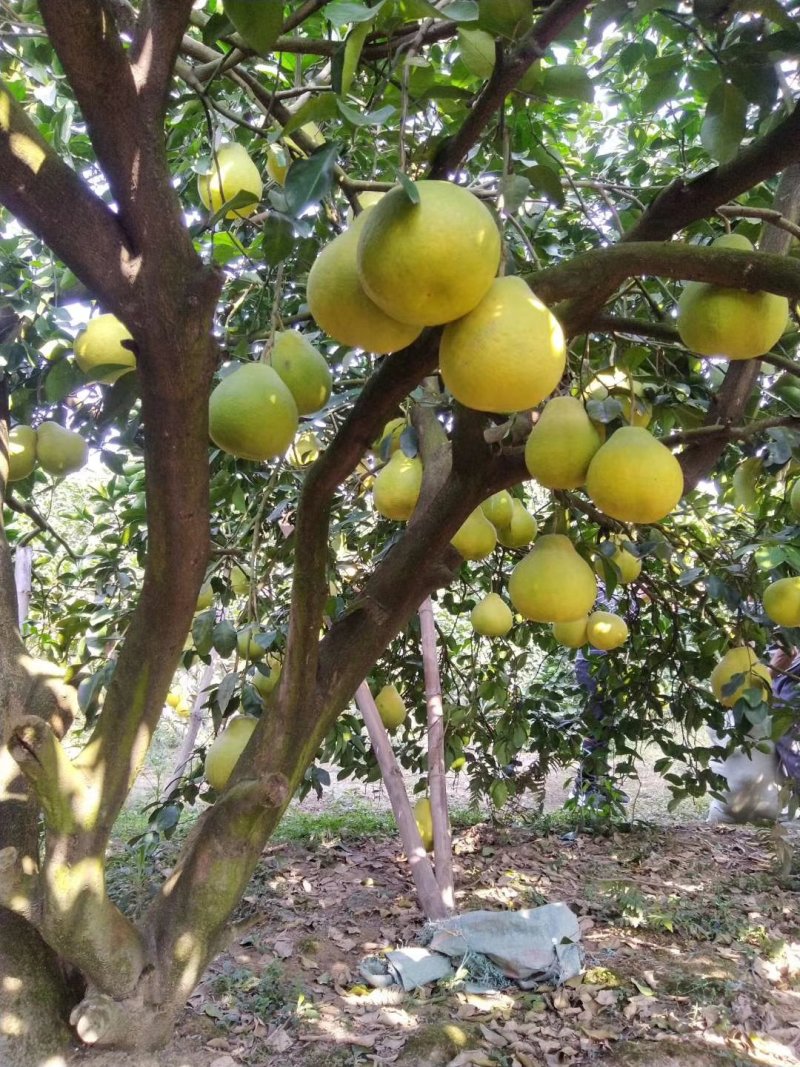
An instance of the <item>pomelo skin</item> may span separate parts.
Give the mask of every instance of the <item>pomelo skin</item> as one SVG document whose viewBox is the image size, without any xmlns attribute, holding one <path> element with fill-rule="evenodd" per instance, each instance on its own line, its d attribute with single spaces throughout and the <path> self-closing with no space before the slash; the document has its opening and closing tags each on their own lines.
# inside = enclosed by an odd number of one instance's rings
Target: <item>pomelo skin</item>
<svg viewBox="0 0 800 1067">
<path fill-rule="evenodd" d="M 258 462 L 281 456 L 293 441 L 299 422 L 297 407 L 291 392 L 273 368 L 261 363 L 244 363 L 226 376 L 214 389 L 209 399 L 209 435 L 216 445 L 233 456 Z"/>
<path fill-rule="evenodd" d="M 774 581 L 765 591 L 763 598 L 763 605 L 766 613 L 776 624 L 787 627 L 800 627 L 800 576 L 791 576 Z"/>
<path fill-rule="evenodd" d="M 318 326 L 337 342 L 371 352 L 388 354 L 404 348 L 413 342 L 422 330 L 421 326 L 401 323 L 385 313 L 364 291 L 357 272 L 356 259 L 359 233 L 368 215 L 365 211 L 354 222 L 348 230 L 338 236 L 321 250 L 311 268 L 307 281 L 306 296 L 310 311 Z"/>
<path fill-rule="evenodd" d="M 555 389 L 564 373 L 566 358 L 566 347 L 561 325 L 518 275 L 495 279 L 479 304 L 457 321 L 451 323 L 443 330 L 439 351 L 440 371 L 446 387 L 458 402 L 472 409 L 501 414 L 527 410 L 535 406 Z"/>
<path fill-rule="evenodd" d="M 500 232 L 489 209 L 470 192 L 449 182 L 428 180 L 415 183 L 421 202 L 414 204 L 402 187 L 397 187 L 386 194 L 369 212 L 360 232 L 357 253 L 358 274 L 365 292 L 387 315 L 400 322 L 421 326 L 438 325 L 455 320 L 473 309 L 485 295 L 497 273 L 501 250 Z"/>
<path fill-rule="evenodd" d="M 666 517 L 677 505 L 683 493 L 684 485 L 682 470 L 678 461 L 668 448 L 650 434 L 648 430 L 638 427 L 621 427 L 596 452 L 589 465 L 586 482 L 587 493 L 598 508 L 611 517 L 623 522 L 644 523 L 655 523 Z"/>
<path fill-rule="evenodd" d="M 782 335 L 788 321 L 789 305 L 786 297 L 762 291 L 751 292 L 699 282 L 691 282 L 686 285 L 678 302 L 677 328 L 684 345 L 701 356 L 721 356 L 733 360 L 746 360 L 762 356 L 771 350 Z M 755 250 L 749 240 L 742 235 L 732 234 L 723 236 L 712 243 L 712 247 L 751 251 Z"/>
</svg>

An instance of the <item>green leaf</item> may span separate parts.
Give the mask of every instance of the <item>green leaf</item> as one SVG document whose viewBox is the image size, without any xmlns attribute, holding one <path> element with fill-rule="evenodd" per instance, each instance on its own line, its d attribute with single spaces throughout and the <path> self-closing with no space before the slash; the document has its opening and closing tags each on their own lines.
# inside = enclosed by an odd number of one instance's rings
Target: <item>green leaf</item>
<svg viewBox="0 0 800 1067">
<path fill-rule="evenodd" d="M 294 229 L 290 219 L 278 216 L 268 218 L 264 225 L 264 231 L 262 245 L 262 253 L 265 260 L 270 266 L 276 266 L 285 260 L 292 252 L 294 245 Z"/>
<path fill-rule="evenodd" d="M 397 181 L 403 189 L 411 203 L 418 205 L 421 201 L 419 190 L 415 182 L 402 172 L 398 172 L 397 177 Z"/>
<path fill-rule="evenodd" d="M 771 571 L 778 567 L 785 562 L 786 558 L 784 547 L 766 544 L 759 547 L 754 554 L 754 559 L 759 570 L 767 571 Z"/>
<path fill-rule="evenodd" d="M 226 657 L 232 654 L 237 644 L 237 634 L 235 629 L 226 619 L 214 625 L 212 636 L 213 646 L 220 656 Z"/>
<path fill-rule="evenodd" d="M 284 20 L 283 3 L 278 0 L 225 0 L 224 6 L 225 13 L 248 46 L 262 55 L 268 54 L 272 49 L 280 34 Z"/>
<path fill-rule="evenodd" d="M 338 109 L 341 114 L 348 122 L 357 127 L 376 126 L 382 125 L 396 110 L 394 106 L 388 105 L 374 112 L 361 113 L 340 100 L 338 102 Z"/>
<path fill-rule="evenodd" d="M 541 91 L 550 97 L 575 100 L 592 103 L 594 99 L 594 90 L 592 81 L 586 71 L 581 67 L 570 65 L 545 68 L 542 73 L 541 86 Z"/>
<path fill-rule="evenodd" d="M 200 655 L 207 655 L 211 650 L 213 643 L 213 633 L 215 622 L 214 610 L 210 610 L 195 616 L 192 626 L 192 636 L 196 649 Z"/>
<path fill-rule="evenodd" d="M 532 9 L 529 0 L 478 0 L 479 13 L 478 27 L 494 36 L 500 36 L 513 40 L 523 35 L 532 25 Z"/>
<path fill-rule="evenodd" d="M 643 113 L 649 114 L 655 111 L 666 102 L 674 97 L 679 87 L 679 77 L 676 73 L 665 72 L 667 73 L 655 74 L 650 76 L 646 85 L 639 96 L 639 102 Z"/>
<path fill-rule="evenodd" d="M 343 54 L 340 85 L 338 91 L 340 95 L 346 95 L 349 91 L 358 67 L 363 46 L 365 40 L 371 30 L 371 22 L 363 22 L 354 28 L 348 35 L 346 39 Z"/>
<path fill-rule="evenodd" d="M 487 80 L 491 75 L 495 65 L 496 51 L 494 38 L 482 30 L 467 30 L 459 29 L 458 34 L 459 48 L 462 60 L 468 71 L 477 77 Z"/>
<path fill-rule="evenodd" d="M 223 677 L 219 685 L 217 693 L 217 704 L 221 713 L 224 715 L 233 698 L 237 686 L 239 675 L 234 672 L 230 672 Z"/>
<path fill-rule="evenodd" d="M 524 173 L 531 183 L 533 191 L 543 196 L 555 206 L 560 206 L 564 203 L 565 195 L 558 172 L 551 167 L 540 164 L 527 168 Z"/>
<path fill-rule="evenodd" d="M 441 17 L 451 21 L 460 22 L 474 22 L 478 20 L 479 14 L 479 8 L 476 0 L 455 0 L 441 9 Z"/>
<path fill-rule="evenodd" d="M 323 14 L 329 21 L 338 26 L 350 23 L 368 23 L 374 20 L 383 6 L 383 2 L 371 7 L 360 4 L 338 0 L 328 4 L 322 9 Z"/>
<path fill-rule="evenodd" d="M 283 134 L 287 136 L 312 121 L 317 123 L 337 117 L 337 103 L 335 95 L 331 93 L 326 93 L 309 100 L 295 112 L 283 128 Z"/>
<path fill-rule="evenodd" d="M 62 359 L 48 370 L 44 384 L 44 396 L 48 403 L 53 404 L 58 403 L 66 397 L 70 392 L 84 381 L 84 377 L 77 366 L 70 360 Z"/>
<path fill-rule="evenodd" d="M 501 189 L 504 209 L 511 214 L 516 213 L 531 191 L 531 183 L 528 177 L 518 174 L 510 174 L 504 179 Z"/>
<path fill-rule="evenodd" d="M 288 171 L 284 192 L 288 211 L 294 215 L 298 215 L 308 207 L 319 202 L 332 189 L 335 162 L 340 148 L 335 142 L 329 142 L 317 149 L 306 159 L 296 161 Z"/>
<path fill-rule="evenodd" d="M 723 83 L 714 90 L 709 99 L 701 129 L 701 142 L 707 153 L 720 163 L 725 163 L 736 155 L 746 131 L 746 120 L 747 102 L 739 89 L 729 83 Z"/>
</svg>

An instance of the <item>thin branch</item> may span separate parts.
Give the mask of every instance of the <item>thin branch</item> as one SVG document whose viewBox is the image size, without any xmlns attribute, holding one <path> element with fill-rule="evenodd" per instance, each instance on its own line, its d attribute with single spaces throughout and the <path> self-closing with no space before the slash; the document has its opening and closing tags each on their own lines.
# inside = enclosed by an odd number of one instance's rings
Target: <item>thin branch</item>
<svg viewBox="0 0 800 1067">
<path fill-rule="evenodd" d="M 748 207 L 737 205 L 723 205 L 717 209 L 716 213 L 724 218 L 751 218 L 763 221 L 775 226 L 800 239 L 800 226 L 783 216 L 780 211 L 773 209 Z"/>
<path fill-rule="evenodd" d="M 633 317 L 618 316 L 609 314 L 600 314 L 593 319 L 589 327 L 592 332 L 619 334 L 652 339 L 660 341 L 679 343 L 678 330 L 667 322 L 644 320 Z"/>
<path fill-rule="evenodd" d="M 20 501 L 10 493 L 5 502 L 7 507 L 11 510 L 27 517 L 35 524 L 38 530 L 51 536 L 59 543 L 74 561 L 77 557 L 69 544 L 34 507 L 30 502 Z M 22 544 L 28 543 L 34 535 L 30 533 L 21 540 Z"/>
<path fill-rule="evenodd" d="M 732 426 L 721 423 L 715 423 L 676 432 L 662 439 L 662 443 L 669 447 L 680 443 L 691 442 L 709 438 L 721 438 L 726 441 L 741 440 L 746 440 L 772 428 L 783 427 L 800 430 L 800 416 L 785 416 L 759 420 L 744 426 Z"/>
<path fill-rule="evenodd" d="M 800 367 L 792 358 L 771 352 L 766 356 L 762 357 L 762 361 L 778 368 L 795 377 L 800 378 Z"/>
<path fill-rule="evenodd" d="M 456 134 L 445 143 L 433 162 L 429 177 L 434 178 L 447 178 L 454 173 L 471 148 L 478 142 L 484 130 L 508 94 L 512 91 L 534 62 L 543 56 L 547 48 L 560 32 L 588 6 L 590 0 L 556 0 L 545 10 L 529 33 L 522 39 L 513 52 L 502 61 L 497 61 L 491 76 Z"/>
<path fill-rule="evenodd" d="M 779 173 L 800 158 L 800 107 L 795 107 L 791 113 L 767 134 L 749 144 L 730 162 L 712 168 L 693 179 L 679 178 L 656 196 L 639 220 L 625 235 L 623 242 L 660 241 L 666 240 L 694 222 L 713 215 L 719 207 Z M 577 334 L 583 332 L 614 291 L 617 282 L 609 280 L 608 284 L 601 284 L 593 289 L 589 300 L 584 296 L 565 312 Z"/>
</svg>

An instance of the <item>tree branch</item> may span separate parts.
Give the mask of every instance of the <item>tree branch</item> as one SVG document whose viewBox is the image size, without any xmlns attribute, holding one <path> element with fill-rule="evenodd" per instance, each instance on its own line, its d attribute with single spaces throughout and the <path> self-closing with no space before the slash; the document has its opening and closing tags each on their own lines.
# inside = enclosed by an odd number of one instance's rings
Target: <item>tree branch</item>
<svg viewBox="0 0 800 1067">
<path fill-rule="evenodd" d="M 544 55 L 546 49 L 559 33 L 589 6 L 589 0 L 554 0 L 511 54 L 496 62 L 492 75 L 475 101 L 457 133 L 445 143 L 432 164 L 429 178 L 450 178 L 469 151 L 478 141 L 491 118 L 533 63 Z"/>
<path fill-rule="evenodd" d="M 789 115 L 766 135 L 752 142 L 730 162 L 710 169 L 694 179 L 679 178 L 657 196 L 637 222 L 622 238 L 622 242 L 662 241 L 694 222 L 712 215 L 722 205 L 777 174 L 800 158 L 800 107 L 796 107 Z M 616 282 L 591 290 L 591 297 L 576 303 L 563 313 L 573 323 L 574 333 L 582 333 L 613 292 Z"/>
<path fill-rule="evenodd" d="M 625 242 L 588 252 L 550 268 L 530 274 L 525 279 L 539 297 L 548 305 L 594 291 L 596 286 L 615 287 L 627 278 L 654 276 L 665 278 L 705 282 L 748 290 L 765 290 L 796 299 L 800 296 L 800 263 L 779 255 L 700 246 L 679 242 Z M 572 335 L 586 327 L 587 321 L 577 298 L 570 304 L 560 306 L 555 310 L 566 331 Z"/>
<path fill-rule="evenodd" d="M 167 104 L 169 87 L 184 31 L 188 25 L 192 9 L 192 0 L 144 0 L 138 20 L 130 60 L 134 83 L 137 87 L 143 115 L 147 120 L 160 128 L 163 122 Z"/>
<path fill-rule="evenodd" d="M 709 438 L 718 438 L 722 440 L 723 444 L 734 440 L 745 440 L 773 428 L 786 427 L 791 429 L 800 430 L 800 416 L 786 416 L 759 420 L 743 426 L 733 426 L 722 423 L 715 423 L 676 432 L 662 439 L 663 444 L 670 447 L 680 443 L 699 441 Z"/>
<path fill-rule="evenodd" d="M 133 50 L 135 68 L 130 65 L 110 11 L 101 0 L 40 0 L 40 7 L 49 36 L 84 115 L 92 144 L 118 207 L 120 218 L 136 258 L 145 250 L 168 271 L 170 261 L 176 270 L 193 249 L 167 163 L 162 117 L 169 77 L 191 6 L 188 0 L 149 0 L 142 13 Z M 141 264 L 137 258 L 131 264 L 121 264 L 134 283 L 140 280 Z M 140 313 L 153 294 L 146 293 L 140 297 Z M 135 335 L 134 324 L 128 316 L 126 323 Z"/>
<path fill-rule="evenodd" d="M 0 82 L 0 200 L 17 219 L 47 244 L 54 252 L 101 300 L 105 306 L 124 317 L 131 300 L 130 284 L 124 269 L 131 259 L 131 251 L 117 217 L 60 158 L 47 143 L 4 85 Z"/>
</svg>

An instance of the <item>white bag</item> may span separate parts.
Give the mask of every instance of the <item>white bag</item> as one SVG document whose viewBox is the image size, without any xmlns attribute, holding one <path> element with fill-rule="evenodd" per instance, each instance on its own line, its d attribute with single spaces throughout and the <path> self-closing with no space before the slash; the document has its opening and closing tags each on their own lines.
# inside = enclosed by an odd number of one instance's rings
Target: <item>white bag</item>
<svg viewBox="0 0 800 1067">
<path fill-rule="evenodd" d="M 748 735 L 755 742 L 761 742 L 769 746 L 769 751 L 762 752 L 752 748 L 748 754 L 741 748 L 733 752 L 724 760 L 710 760 L 710 767 L 726 779 L 728 787 L 723 800 L 711 799 L 707 821 L 713 823 L 741 823 L 765 820 L 775 821 L 781 813 L 780 793 L 784 780 L 773 742 L 768 740 L 772 721 L 768 719 L 764 723 L 751 727 Z M 726 746 L 727 734 L 717 734 L 709 728 L 708 732 L 713 745 Z M 729 717 L 727 725 L 732 725 Z"/>
</svg>

